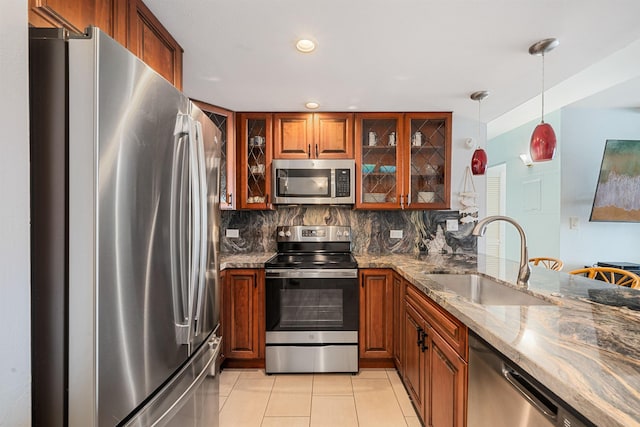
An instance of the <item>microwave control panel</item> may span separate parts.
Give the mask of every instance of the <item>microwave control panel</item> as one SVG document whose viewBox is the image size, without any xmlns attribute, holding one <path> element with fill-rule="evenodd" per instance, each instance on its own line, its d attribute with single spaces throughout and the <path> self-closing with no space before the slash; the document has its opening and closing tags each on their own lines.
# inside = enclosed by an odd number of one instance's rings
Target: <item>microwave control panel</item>
<svg viewBox="0 0 640 427">
<path fill-rule="evenodd" d="M 350 169 L 335 169 L 336 179 L 336 197 L 350 197 Z"/>
</svg>

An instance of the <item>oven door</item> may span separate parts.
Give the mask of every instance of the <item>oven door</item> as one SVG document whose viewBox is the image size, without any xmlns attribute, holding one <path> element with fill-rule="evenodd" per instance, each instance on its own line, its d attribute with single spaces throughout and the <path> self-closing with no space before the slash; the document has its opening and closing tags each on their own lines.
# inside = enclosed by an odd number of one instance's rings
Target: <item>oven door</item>
<svg viewBox="0 0 640 427">
<path fill-rule="evenodd" d="M 278 337 L 295 337 L 297 331 L 304 335 L 306 331 L 341 332 L 358 332 L 359 295 L 357 269 L 266 269 L 266 329 L 269 341 L 282 341 Z M 350 336 L 354 334 L 342 334 L 330 333 L 331 341 L 335 341 L 340 336 Z M 318 337 L 322 334 L 313 334 Z M 318 338 L 320 342 L 325 340 Z"/>
</svg>

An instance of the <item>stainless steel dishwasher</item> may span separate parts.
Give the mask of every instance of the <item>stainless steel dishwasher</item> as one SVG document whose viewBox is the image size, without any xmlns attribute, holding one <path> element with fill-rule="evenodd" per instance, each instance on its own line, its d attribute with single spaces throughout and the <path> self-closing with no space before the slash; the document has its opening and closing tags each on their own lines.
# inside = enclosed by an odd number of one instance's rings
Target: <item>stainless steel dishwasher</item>
<svg viewBox="0 0 640 427">
<path fill-rule="evenodd" d="M 470 333 L 468 409 L 468 427 L 544 427 L 548 426 L 565 427 L 586 427 L 594 426 L 548 390 L 519 370 L 504 356 L 477 336 Z"/>
</svg>

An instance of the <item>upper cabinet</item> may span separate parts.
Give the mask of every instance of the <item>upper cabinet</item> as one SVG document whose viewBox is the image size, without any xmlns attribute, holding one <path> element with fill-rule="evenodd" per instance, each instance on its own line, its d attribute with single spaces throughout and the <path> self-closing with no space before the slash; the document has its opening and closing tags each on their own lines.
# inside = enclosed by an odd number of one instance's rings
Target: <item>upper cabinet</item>
<svg viewBox="0 0 640 427">
<path fill-rule="evenodd" d="M 235 118 L 233 112 L 216 106 L 199 101 L 193 100 L 221 131 L 221 139 L 220 192 L 220 208 L 228 210 L 235 209 L 237 200 L 236 189 L 236 156 L 235 133 Z"/>
<path fill-rule="evenodd" d="M 73 33 L 83 33 L 86 28 L 91 25 L 96 26 L 122 44 L 126 46 L 127 18 L 129 0 L 28 0 L 29 12 L 29 25 L 36 27 L 55 27 L 64 28 Z"/>
<path fill-rule="evenodd" d="M 450 205 L 451 120 L 451 113 L 360 113 L 355 116 L 356 157 L 360 175 L 359 186 L 356 193 L 356 207 L 364 209 L 447 209 Z"/>
<path fill-rule="evenodd" d="M 129 0 L 127 48 L 175 86 L 182 91 L 182 63 L 183 49 L 151 12 L 141 0 Z"/>
<path fill-rule="evenodd" d="M 335 159 L 353 158 L 353 113 L 275 113 L 273 117 L 274 123 L 274 158 L 285 159 L 306 159 L 310 158 Z"/>
<path fill-rule="evenodd" d="M 272 115 L 268 113 L 238 113 L 237 118 L 237 128 L 238 169 L 239 185 L 237 189 L 239 196 L 237 208 L 244 209 L 267 209 L 271 207 L 269 200 L 271 177 L 270 170 L 272 155 Z"/>
<path fill-rule="evenodd" d="M 178 88 L 182 90 L 182 58 L 183 50 L 141 0 L 29 0 L 29 25 L 36 27 L 62 27 L 73 33 L 82 33 L 90 25 L 96 26 L 126 47 Z"/>
</svg>

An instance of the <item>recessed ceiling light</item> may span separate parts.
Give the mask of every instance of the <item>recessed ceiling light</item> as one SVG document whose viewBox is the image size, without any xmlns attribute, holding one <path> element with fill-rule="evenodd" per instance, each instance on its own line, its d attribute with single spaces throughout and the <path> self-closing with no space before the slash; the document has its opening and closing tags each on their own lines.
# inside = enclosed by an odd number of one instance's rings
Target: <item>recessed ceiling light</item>
<svg viewBox="0 0 640 427">
<path fill-rule="evenodd" d="M 319 103 L 311 101 L 305 104 L 305 107 L 309 109 L 317 109 L 319 107 Z"/>
<path fill-rule="evenodd" d="M 315 42 L 309 39 L 301 39 L 296 42 L 296 49 L 299 51 L 303 53 L 309 53 L 315 50 L 316 46 Z"/>
</svg>

